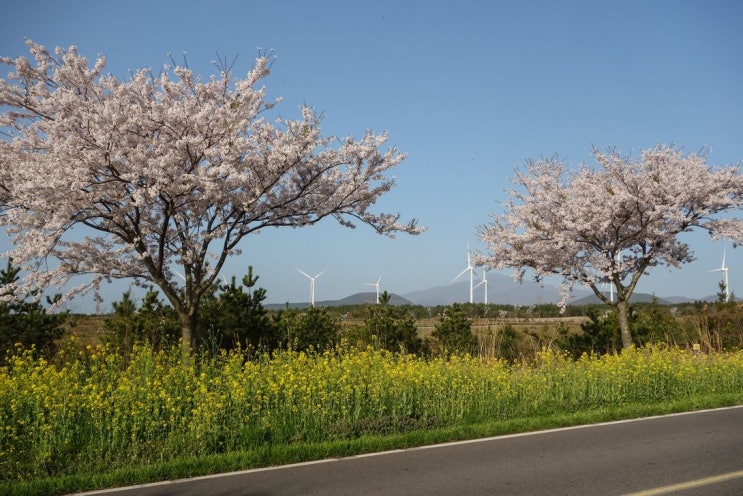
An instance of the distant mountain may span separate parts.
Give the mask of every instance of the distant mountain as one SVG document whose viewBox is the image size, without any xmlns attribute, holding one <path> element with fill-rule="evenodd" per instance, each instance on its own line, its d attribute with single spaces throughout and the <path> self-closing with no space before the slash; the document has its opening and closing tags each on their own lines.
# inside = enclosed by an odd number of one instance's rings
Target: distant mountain
<svg viewBox="0 0 743 496">
<path fill-rule="evenodd" d="M 519 283 L 509 277 L 498 274 L 488 274 L 488 304 L 528 306 L 539 304 L 557 304 L 561 299 L 559 288 L 553 285 L 536 283 L 529 279 Z M 446 306 L 456 303 L 469 303 L 469 279 L 447 285 L 430 288 L 400 295 L 392 293 L 390 303 L 394 305 Z M 374 304 L 376 300 L 376 292 L 362 292 L 353 294 L 342 299 L 318 301 L 315 305 L 329 307 Z M 568 301 L 568 305 L 583 305 L 600 303 L 597 297 L 590 291 L 581 287 L 574 289 L 572 298 Z M 274 304 L 263 305 L 270 310 L 278 310 L 286 308 L 306 308 L 310 306 L 309 302 L 298 302 L 296 303 Z M 663 305 L 671 305 L 692 302 L 696 300 L 683 297 L 658 297 L 659 303 Z M 651 302 L 654 295 L 642 293 L 635 293 L 630 302 Z M 484 303 L 484 284 L 474 290 L 474 303 Z M 699 300 L 710 302 L 716 301 L 717 297 L 713 295 Z M 480 278 L 475 283 L 481 283 Z"/>
<path fill-rule="evenodd" d="M 488 303 L 518 305 L 522 306 L 539 304 L 558 303 L 561 299 L 558 288 L 549 284 L 541 284 L 526 280 L 521 284 L 509 277 L 497 274 L 488 274 Z M 469 302 L 469 280 L 404 294 L 405 298 L 417 305 L 428 306 L 446 305 Z M 484 285 L 474 289 L 474 303 L 484 303 Z M 588 295 L 588 291 L 580 288 L 574 291 L 574 297 L 581 298 Z M 482 282 L 480 278 L 476 283 Z"/>
<path fill-rule="evenodd" d="M 694 299 L 686 298 L 688 297 L 677 296 L 673 296 L 671 297 L 664 297 L 663 299 L 671 304 L 675 304 L 688 303 L 695 301 Z"/>
<path fill-rule="evenodd" d="M 346 306 L 372 304 L 376 303 L 376 292 L 359 292 L 338 300 L 331 300 L 315 301 L 315 307 L 327 307 Z M 309 308 L 310 302 L 299 302 L 297 303 L 273 304 L 263 305 L 267 310 L 279 310 L 287 308 Z M 393 293 L 390 296 L 390 305 L 414 305 L 410 300 Z"/>
<path fill-rule="evenodd" d="M 657 298 L 658 304 L 663 305 L 672 305 L 674 302 L 664 298 L 657 297 L 655 295 L 644 293 L 633 293 L 630 299 L 630 303 L 652 303 L 653 298 Z M 570 302 L 569 304 L 576 306 L 594 304 L 603 304 L 595 294 L 590 294 L 587 296 Z"/>
<path fill-rule="evenodd" d="M 372 304 L 376 304 L 376 292 L 360 292 L 341 299 L 330 302 L 325 306 L 342 306 L 351 305 Z M 399 295 L 390 292 L 390 299 L 389 303 L 392 305 L 412 305 L 413 303 L 407 299 Z"/>
<path fill-rule="evenodd" d="M 657 297 L 658 304 L 663 305 L 673 305 L 687 303 L 692 303 L 696 301 L 711 302 L 717 301 L 717 296 L 712 295 L 702 298 L 694 299 L 679 296 L 669 297 Z M 656 295 L 644 293 L 634 293 L 630 299 L 630 303 L 651 303 Z M 580 305 L 596 304 L 603 303 L 594 295 L 589 293 L 589 295 L 578 300 L 572 301 L 568 304 L 577 306 Z"/>
<path fill-rule="evenodd" d="M 679 296 L 667 297 L 663 298 L 673 304 L 686 303 L 692 303 L 697 301 L 706 302 L 710 303 L 718 301 L 718 295 L 710 295 L 700 298 L 691 298 Z"/>
</svg>

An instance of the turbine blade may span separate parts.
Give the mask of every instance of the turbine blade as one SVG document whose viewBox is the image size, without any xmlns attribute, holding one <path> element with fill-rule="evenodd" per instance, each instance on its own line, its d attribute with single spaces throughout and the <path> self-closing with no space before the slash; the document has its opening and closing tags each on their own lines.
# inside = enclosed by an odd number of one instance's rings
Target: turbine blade
<svg viewBox="0 0 743 496">
<path fill-rule="evenodd" d="M 295 269 L 303 275 L 310 279 L 312 279 L 312 277 L 308 274 L 301 270 L 297 268 Z"/>
<path fill-rule="evenodd" d="M 471 269 L 468 267 L 467 267 L 454 278 L 449 284 L 451 284 L 468 271 Z"/>
</svg>

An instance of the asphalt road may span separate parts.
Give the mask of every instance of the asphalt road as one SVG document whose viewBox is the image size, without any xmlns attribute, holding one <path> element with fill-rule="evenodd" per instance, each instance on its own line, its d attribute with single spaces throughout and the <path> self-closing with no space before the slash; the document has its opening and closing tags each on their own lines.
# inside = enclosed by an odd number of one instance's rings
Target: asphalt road
<svg viewBox="0 0 743 496">
<path fill-rule="evenodd" d="M 393 496 L 426 495 L 522 495 L 577 496 L 618 495 L 653 496 L 663 494 L 733 496 L 743 496 L 743 406 L 737 407 L 492 438 L 243 472 L 90 493 L 120 496 L 202 496 L 367 495 Z"/>
</svg>

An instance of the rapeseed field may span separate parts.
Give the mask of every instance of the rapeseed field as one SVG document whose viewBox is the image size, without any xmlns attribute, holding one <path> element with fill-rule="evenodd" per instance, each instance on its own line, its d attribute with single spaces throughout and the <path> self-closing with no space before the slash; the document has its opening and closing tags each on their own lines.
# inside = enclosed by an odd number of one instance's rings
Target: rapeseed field
<svg viewBox="0 0 743 496">
<path fill-rule="evenodd" d="M 496 420 L 574 412 L 631 403 L 668 402 L 700 395 L 743 391 L 743 353 L 703 354 L 661 346 L 625 349 L 621 354 L 582 357 L 576 360 L 554 351 L 543 351 L 531 362 L 517 363 L 464 356 L 425 358 L 369 348 L 341 347 L 321 353 L 285 351 L 255 356 L 235 351 L 207 359 L 185 359 L 179 348 L 161 352 L 142 344 L 125 357 L 101 346 L 62 354 L 52 363 L 35 358 L 30 350 L 18 350 L 0 370 L 0 480 L 8 482 L 60 475 L 104 471 L 119 467 L 254 449 L 271 444 L 319 442 Z"/>
</svg>

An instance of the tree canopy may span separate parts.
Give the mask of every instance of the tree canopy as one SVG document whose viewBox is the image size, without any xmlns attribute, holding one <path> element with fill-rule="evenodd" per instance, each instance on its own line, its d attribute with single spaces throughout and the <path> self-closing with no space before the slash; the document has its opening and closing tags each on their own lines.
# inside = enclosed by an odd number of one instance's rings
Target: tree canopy
<svg viewBox="0 0 743 496">
<path fill-rule="evenodd" d="M 676 146 L 659 145 L 641 152 L 639 159 L 613 150 L 592 150 L 597 167 L 583 165 L 573 172 L 557 157 L 528 161 L 523 168 L 517 170 L 502 213 L 492 215 L 490 223 L 480 227 L 479 232 L 489 251 L 477 261 L 496 268 L 512 267 L 520 280 L 529 268 L 538 279 L 551 274 L 563 278 L 564 304 L 576 283 L 589 287 L 599 299 L 617 309 L 623 346 L 632 345 L 628 316 L 629 299 L 642 275 L 658 265 L 676 267 L 694 260 L 692 249 L 679 235 L 694 229 L 702 229 L 717 239 L 731 239 L 739 243 L 743 237 L 743 221 L 731 215 L 740 211 L 743 206 L 743 179 L 738 166 L 711 167 L 706 163 L 706 152 L 688 153 Z M 617 301 L 611 301 L 600 288 L 606 281 L 616 288 Z"/>
<path fill-rule="evenodd" d="M 247 235 L 269 227 L 302 227 L 330 217 L 350 228 L 361 222 L 386 235 L 422 232 L 415 220 L 402 224 L 399 214 L 373 213 L 370 207 L 394 186 L 394 179 L 386 174 L 402 162 L 405 155 L 387 144 L 388 136 L 368 131 L 360 138 L 321 135 L 321 116 L 305 105 L 300 118 L 267 120 L 266 114 L 278 101 L 266 101 L 265 88 L 257 85 L 268 76 L 272 58 L 262 53 L 244 78 L 235 77 L 230 68 L 219 65 L 209 79 L 201 79 L 185 64 L 166 65 L 157 75 L 146 68 L 135 71 L 125 81 L 104 72 L 106 57 L 98 56 L 93 65 L 73 47 L 50 50 L 28 40 L 32 59 L 2 57 L 0 61 L 12 69 L 0 84 L 0 176 L 0 221 L 15 246 L 8 254 L 27 274 L 23 283 L 30 287 L 61 286 L 73 275 L 86 274 L 92 276 L 66 296 L 97 287 L 106 279 L 129 278 L 159 286 L 181 318 L 184 342 L 195 345 L 193 331 L 202 297 L 210 291 L 227 257 L 240 253 L 238 244 Z"/>
</svg>

